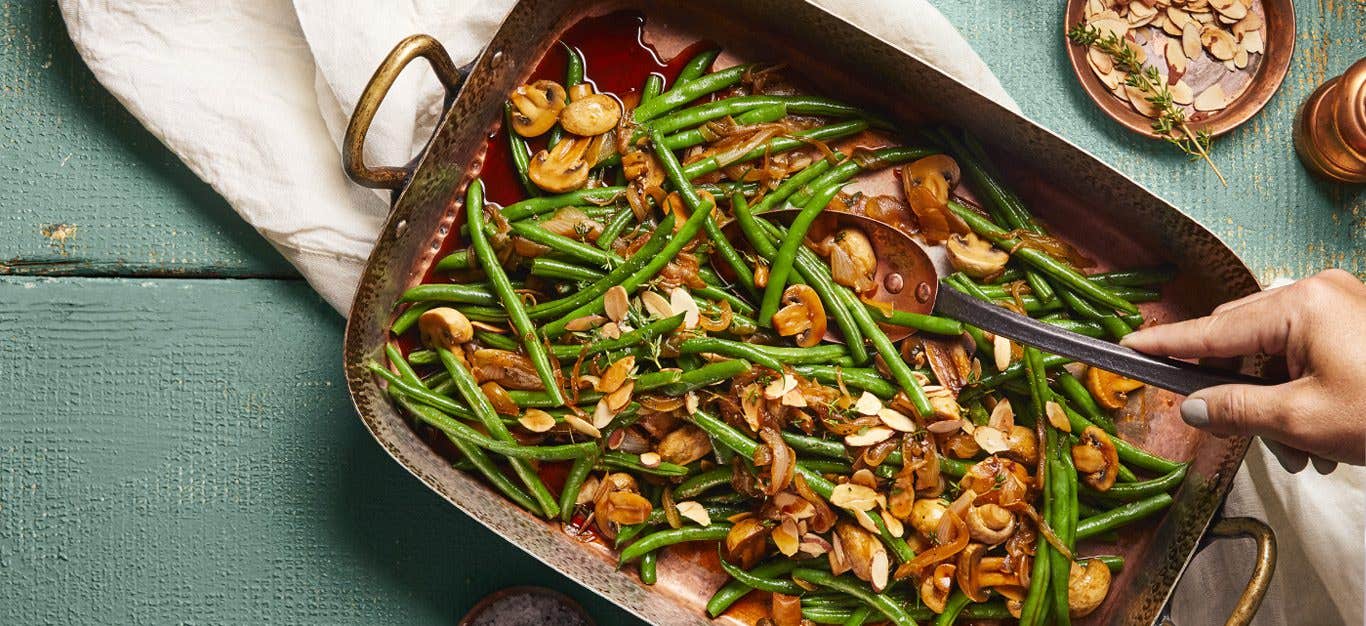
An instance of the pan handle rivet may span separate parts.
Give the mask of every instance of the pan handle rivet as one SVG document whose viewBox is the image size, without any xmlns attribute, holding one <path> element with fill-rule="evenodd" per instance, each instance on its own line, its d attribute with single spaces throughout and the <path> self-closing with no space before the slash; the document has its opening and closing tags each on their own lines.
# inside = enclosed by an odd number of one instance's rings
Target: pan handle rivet
<svg viewBox="0 0 1366 626">
<path fill-rule="evenodd" d="M 884 285 L 888 292 L 894 294 L 900 293 L 904 287 L 904 277 L 899 273 L 889 273 L 884 279 Z"/>
<path fill-rule="evenodd" d="M 932 289 L 929 283 L 923 281 L 917 285 L 915 293 L 918 302 L 923 304 L 929 301 L 932 295 Z"/>
</svg>

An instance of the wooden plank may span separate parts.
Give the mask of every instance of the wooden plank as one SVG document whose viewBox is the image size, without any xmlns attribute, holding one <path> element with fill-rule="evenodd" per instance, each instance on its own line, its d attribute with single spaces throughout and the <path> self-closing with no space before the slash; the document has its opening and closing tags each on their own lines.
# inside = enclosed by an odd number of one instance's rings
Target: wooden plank
<svg viewBox="0 0 1366 626">
<path fill-rule="evenodd" d="M 0 127 L 5 128 L 0 144 L 0 240 L 0 273 L 177 275 L 200 276 L 298 276 L 293 269 L 209 187 L 191 173 L 96 82 L 73 48 L 55 2 L 8 1 L 0 3 Z"/>
<path fill-rule="evenodd" d="M 579 599 L 603 624 L 632 623 L 625 614 L 528 557 L 431 494 L 380 450 L 354 415 L 340 370 L 341 323 L 334 313 L 300 281 L 0 278 L 0 465 L 0 623 L 452 623 L 481 596 L 508 585 L 549 585 Z"/>
<path fill-rule="evenodd" d="M 1010 0 L 960 0 L 935 3 L 976 49 L 1028 116 L 1102 158 L 1190 214 L 1226 241 L 1266 283 L 1278 276 L 1303 277 L 1330 265 L 1366 275 L 1366 190 L 1322 182 L 1307 175 L 1294 153 L 1291 130 L 1297 108 L 1315 87 L 1366 55 L 1366 4 L 1359 0 L 1302 0 L 1296 3 L 1298 31 L 1294 58 L 1281 90 L 1255 119 L 1216 141 L 1213 154 L 1230 181 L 1227 189 L 1200 163 L 1190 163 L 1171 146 L 1129 132 L 1107 118 L 1086 96 L 1073 74 L 1064 51 L 1065 41 L 1061 2 L 1027 8 Z"/>
</svg>

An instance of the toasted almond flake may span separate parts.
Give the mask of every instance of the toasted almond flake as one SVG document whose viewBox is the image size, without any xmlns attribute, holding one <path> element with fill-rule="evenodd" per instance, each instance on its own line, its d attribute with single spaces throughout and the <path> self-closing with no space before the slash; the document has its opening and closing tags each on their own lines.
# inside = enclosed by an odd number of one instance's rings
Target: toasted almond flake
<svg viewBox="0 0 1366 626">
<path fill-rule="evenodd" d="M 583 483 L 576 498 L 575 504 L 580 505 L 588 503 L 594 500 L 600 485 L 598 477 L 590 475 Z"/>
<path fill-rule="evenodd" d="M 1203 50 L 1201 40 L 1201 27 L 1199 23 L 1195 21 L 1190 21 L 1183 26 L 1182 39 L 1182 47 L 1185 57 L 1189 60 L 1195 60 L 1203 55 Z"/>
<path fill-rule="evenodd" d="M 1114 71 L 1114 65 L 1112 57 L 1096 48 L 1089 48 L 1087 54 L 1087 61 L 1098 76 L 1103 76 Z"/>
<path fill-rule="evenodd" d="M 884 441 L 892 436 L 896 432 L 889 428 L 878 426 L 874 426 L 862 430 L 861 432 L 849 435 L 844 438 L 846 445 L 853 447 L 860 447 L 869 446 Z"/>
<path fill-rule="evenodd" d="M 854 517 L 861 527 L 870 532 L 876 534 L 881 532 L 871 517 L 866 511 L 858 510 L 853 510 L 852 513 Z"/>
<path fill-rule="evenodd" d="M 629 295 L 624 287 L 620 285 L 614 285 L 608 289 L 604 296 L 604 310 L 608 318 L 615 322 L 620 322 L 625 319 L 629 309 Z"/>
<path fill-rule="evenodd" d="M 1235 66 L 1240 69 L 1247 67 L 1249 60 L 1249 54 L 1247 50 L 1241 47 L 1238 47 L 1235 52 L 1234 59 Z"/>
<path fill-rule="evenodd" d="M 618 323 L 612 322 L 608 322 L 599 328 L 599 331 L 605 339 L 616 339 L 620 338 L 622 331 L 621 327 Z"/>
<path fill-rule="evenodd" d="M 1013 408 L 1009 399 L 1003 399 L 996 404 L 991 411 L 988 423 L 991 427 L 995 428 L 1004 432 L 1010 429 L 1015 423 Z"/>
<path fill-rule="evenodd" d="M 857 412 L 863 415 L 870 416 L 878 415 L 883 406 L 881 399 L 865 390 L 856 402 L 854 407 Z"/>
<path fill-rule="evenodd" d="M 1256 31 L 1259 35 L 1264 24 L 1262 17 L 1258 14 L 1250 11 L 1247 16 L 1232 26 L 1230 30 L 1236 36 L 1244 37 Z"/>
<path fill-rule="evenodd" d="M 1129 101 L 1136 111 L 1145 116 L 1155 118 L 1160 114 L 1160 110 L 1150 101 L 1147 93 L 1142 90 L 1132 86 L 1126 86 Z"/>
<path fill-rule="evenodd" d="M 642 305 L 652 318 L 660 319 L 672 317 L 675 313 L 668 300 L 658 293 L 653 291 L 646 291 L 639 296 Z"/>
<path fill-rule="evenodd" d="M 600 430 L 584 420 L 572 414 L 566 414 L 564 418 L 565 422 L 574 430 L 580 433 L 596 438 L 601 438 L 601 434 Z"/>
<path fill-rule="evenodd" d="M 818 535 L 809 532 L 803 535 L 799 550 L 802 553 L 812 557 L 818 557 L 827 554 L 832 548 L 832 544 Z"/>
<path fill-rule="evenodd" d="M 603 316 L 599 315 L 590 315 L 571 320 L 565 325 L 565 329 L 572 332 L 586 331 L 600 326 L 609 320 Z"/>
<path fill-rule="evenodd" d="M 655 468 L 659 466 L 662 460 L 660 455 L 655 452 L 651 451 L 640 454 L 639 458 L 642 465 L 648 468 Z"/>
<path fill-rule="evenodd" d="M 914 432 L 917 427 L 913 420 L 904 414 L 891 408 L 881 408 L 877 414 L 880 420 L 887 426 L 897 431 L 904 432 Z"/>
<path fill-rule="evenodd" d="M 1006 436 L 999 430 L 989 427 L 978 427 L 973 436 L 978 445 L 989 454 L 995 454 L 1009 449 Z"/>
<path fill-rule="evenodd" d="M 1106 10 L 1105 3 L 1101 0 L 1087 0 L 1085 7 L 1085 12 L 1084 17 L 1088 19 L 1096 16 Z"/>
<path fill-rule="evenodd" d="M 675 287 L 670 293 L 670 306 L 672 311 L 684 313 L 683 327 L 689 329 L 696 327 L 700 319 L 700 312 L 698 306 L 688 291 L 681 287 Z"/>
<path fill-rule="evenodd" d="M 775 545 L 783 555 L 791 557 L 797 553 L 800 544 L 800 541 L 796 522 L 790 518 L 786 518 L 778 527 L 774 529 L 771 535 Z"/>
<path fill-rule="evenodd" d="M 635 365 L 635 358 L 632 354 L 613 362 L 603 374 L 595 386 L 596 391 L 606 393 L 616 391 L 627 379 Z"/>
<path fill-rule="evenodd" d="M 1221 86 L 1216 83 L 1201 93 L 1194 99 L 1193 104 L 1194 108 L 1199 111 L 1215 111 L 1223 109 L 1227 104 L 1227 98 Z"/>
<path fill-rule="evenodd" d="M 761 394 L 757 384 L 751 384 L 742 390 L 740 396 L 740 401 L 743 415 L 747 424 L 752 430 L 756 432 L 760 429 L 759 418 L 760 408 L 764 401 L 764 394 Z"/>
<path fill-rule="evenodd" d="M 1062 406 L 1058 403 L 1054 401 L 1048 401 L 1045 405 L 1046 415 L 1050 423 L 1060 431 L 1071 433 L 1071 424 Z"/>
<path fill-rule="evenodd" d="M 873 554 L 871 562 L 870 579 L 870 583 L 874 591 L 881 592 L 887 587 L 890 568 L 889 558 L 885 550 L 879 550 Z"/>
<path fill-rule="evenodd" d="M 770 383 L 765 387 L 764 394 L 765 398 L 772 400 L 776 400 L 781 398 L 789 392 L 797 388 L 798 382 L 795 377 L 789 374 L 784 374 L 781 379 L 776 379 Z"/>
<path fill-rule="evenodd" d="M 1173 34 L 1179 35 L 1184 26 L 1191 21 L 1191 17 L 1185 11 L 1175 6 L 1171 6 L 1166 9 L 1166 15 L 1168 19 L 1176 28 L 1178 32 Z"/>
<path fill-rule="evenodd" d="M 693 521 L 699 525 L 705 527 L 711 525 L 711 520 L 709 514 L 704 506 L 697 502 L 693 501 L 685 501 L 675 504 L 676 508 L 681 516 Z"/>
<path fill-rule="evenodd" d="M 1244 34 L 1240 45 L 1249 53 L 1264 53 L 1264 41 L 1261 31 L 1255 31 Z"/>
<path fill-rule="evenodd" d="M 1165 58 L 1170 72 L 1184 73 L 1187 68 L 1187 59 L 1184 54 L 1181 43 L 1174 39 L 1167 39 L 1165 46 Z"/>
<path fill-rule="evenodd" d="M 1178 80 L 1175 84 L 1169 86 L 1169 90 L 1175 103 L 1181 105 L 1190 105 L 1193 101 L 1194 96 L 1189 85 L 1182 80 Z"/>
<path fill-rule="evenodd" d="M 547 431 L 554 427 L 555 421 L 553 417 L 545 411 L 534 408 L 530 408 L 517 420 L 523 427 L 532 432 L 538 433 L 542 433 Z"/>
<path fill-rule="evenodd" d="M 927 424 L 926 430 L 935 434 L 948 434 L 961 430 L 965 422 L 960 419 L 947 419 Z"/>
<path fill-rule="evenodd" d="M 611 409 L 606 397 L 599 400 L 595 405 L 592 415 L 592 426 L 597 429 L 605 428 L 612 420 L 615 415 Z"/>
<path fill-rule="evenodd" d="M 993 340 L 993 349 L 994 363 L 998 370 L 1004 370 L 1010 365 L 1013 351 L 1011 341 L 1003 336 L 997 334 Z"/>
<path fill-rule="evenodd" d="M 1207 26 L 1205 31 L 1202 34 L 1202 41 L 1207 40 L 1207 48 L 1214 57 L 1222 61 L 1233 60 L 1237 49 L 1237 44 L 1232 35 L 1227 32 L 1220 29 Z"/>
<path fill-rule="evenodd" d="M 631 380 L 626 382 L 617 389 L 603 398 L 607 403 L 608 407 L 614 414 L 619 412 L 629 404 L 632 397 L 635 381 Z"/>
<path fill-rule="evenodd" d="M 876 491 L 877 485 L 877 480 L 872 471 L 867 468 L 863 468 L 854 472 L 850 477 L 849 482 L 853 484 L 860 485 Z"/>
<path fill-rule="evenodd" d="M 1221 18 L 1227 18 L 1234 21 L 1240 20 L 1246 17 L 1248 13 L 1247 7 L 1237 0 L 1211 0 L 1210 5 L 1220 14 Z"/>
<path fill-rule="evenodd" d="M 1130 28 L 1128 21 L 1117 16 L 1114 18 L 1103 18 L 1093 19 L 1090 23 L 1090 25 L 1100 31 L 1102 37 L 1109 34 L 1113 34 L 1120 39 L 1124 39 Z"/>
<path fill-rule="evenodd" d="M 799 389 L 793 389 L 782 396 L 781 405 L 797 408 L 804 408 L 809 406 L 804 394 Z"/>
<path fill-rule="evenodd" d="M 903 523 L 893 515 L 891 515 L 885 508 L 881 510 L 881 516 L 888 531 L 893 537 L 903 537 L 905 531 Z"/>
<path fill-rule="evenodd" d="M 699 407 L 699 398 L 695 392 L 689 391 L 685 397 L 685 408 L 690 415 L 696 413 Z"/>
<path fill-rule="evenodd" d="M 849 510 L 860 510 L 864 511 L 871 510 L 877 506 L 879 501 L 879 495 L 876 491 L 865 486 L 851 483 L 843 483 L 835 486 L 831 492 L 829 500 L 831 504 L 837 507 Z"/>
<path fill-rule="evenodd" d="M 507 334 L 508 332 L 507 328 L 479 321 L 471 320 L 470 323 L 472 327 L 489 332 L 497 334 Z"/>
</svg>

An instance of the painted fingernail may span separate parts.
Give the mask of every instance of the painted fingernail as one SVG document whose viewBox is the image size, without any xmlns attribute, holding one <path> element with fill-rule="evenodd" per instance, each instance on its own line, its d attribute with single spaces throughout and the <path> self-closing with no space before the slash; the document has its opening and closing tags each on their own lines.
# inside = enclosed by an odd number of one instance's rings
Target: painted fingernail
<svg viewBox="0 0 1366 626">
<path fill-rule="evenodd" d="M 1209 424 L 1208 406 L 1205 400 L 1197 398 L 1188 398 L 1182 402 L 1180 409 L 1183 420 L 1188 424 L 1194 427 L 1201 428 L 1207 427 Z"/>
</svg>

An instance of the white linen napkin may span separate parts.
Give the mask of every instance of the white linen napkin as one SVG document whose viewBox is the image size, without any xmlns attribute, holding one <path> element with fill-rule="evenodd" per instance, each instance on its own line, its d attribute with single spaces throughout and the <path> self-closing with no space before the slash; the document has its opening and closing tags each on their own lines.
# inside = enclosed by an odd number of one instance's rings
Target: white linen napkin
<svg viewBox="0 0 1366 626">
<path fill-rule="evenodd" d="M 441 40 L 458 66 L 473 60 L 513 4 L 511 0 L 219 0 L 213 3 L 190 0 L 59 0 L 71 39 L 98 80 L 145 126 L 277 248 L 340 313 L 348 311 L 362 267 L 388 208 L 386 195 L 354 186 L 342 172 L 339 145 L 348 117 L 373 70 L 398 40 L 423 31 Z M 1281 533 L 1281 565 L 1257 623 L 1295 623 L 1313 615 L 1316 623 L 1361 623 L 1362 537 L 1361 474 L 1340 470 L 1330 478 L 1286 476 L 1261 448 L 1254 448 L 1229 500 L 1231 511 L 1267 519 Z M 815 0 L 819 4 L 943 70 L 1007 107 L 1017 107 L 963 37 L 925 0 Z M 367 137 L 367 163 L 404 164 L 423 147 L 440 112 L 441 88 L 424 63 L 417 63 L 394 84 Z M 1247 569 L 1243 546 L 1217 545 L 1183 581 L 1177 610 L 1178 624 L 1221 623 Z"/>
</svg>

